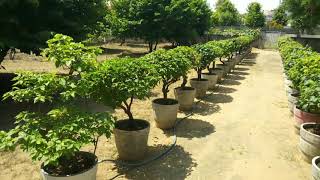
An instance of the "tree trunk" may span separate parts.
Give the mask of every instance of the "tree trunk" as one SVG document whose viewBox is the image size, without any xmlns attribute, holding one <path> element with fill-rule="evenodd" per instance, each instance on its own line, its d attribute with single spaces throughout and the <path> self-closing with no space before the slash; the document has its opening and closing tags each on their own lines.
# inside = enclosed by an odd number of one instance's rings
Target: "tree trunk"
<svg viewBox="0 0 320 180">
<path fill-rule="evenodd" d="M 121 45 L 122 47 L 125 42 L 125 38 L 121 39 L 120 47 Z"/>
<path fill-rule="evenodd" d="M 156 41 L 155 45 L 153 50 L 155 51 L 157 49 L 158 41 Z"/>
<path fill-rule="evenodd" d="M 162 88 L 163 98 L 166 99 L 167 99 L 168 90 L 166 82 L 165 84 L 164 82 Z"/>
<path fill-rule="evenodd" d="M 201 79 L 201 72 L 203 72 L 199 69 L 197 72 L 199 82 Z"/>
<path fill-rule="evenodd" d="M 181 86 L 183 88 L 186 86 L 188 77 L 186 76 L 188 75 L 184 75 L 183 78 L 183 80 Z"/>
<path fill-rule="evenodd" d="M 0 69 L 1 68 L 5 69 L 4 66 L 1 65 L 2 61 L 3 63 L 4 58 L 7 54 L 7 52 L 8 52 L 10 48 L 8 47 L 4 47 L 0 49 Z"/>
<path fill-rule="evenodd" d="M 150 54 L 153 50 L 153 42 L 149 42 L 148 45 L 149 43 L 149 52 Z"/>
<path fill-rule="evenodd" d="M 215 61 L 213 61 L 212 65 L 212 69 L 215 69 Z"/>
</svg>

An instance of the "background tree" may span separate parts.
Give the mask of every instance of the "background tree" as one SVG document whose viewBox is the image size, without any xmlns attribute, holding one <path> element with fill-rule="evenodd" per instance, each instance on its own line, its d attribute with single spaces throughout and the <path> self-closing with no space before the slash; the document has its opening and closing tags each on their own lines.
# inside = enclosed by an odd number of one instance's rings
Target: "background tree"
<svg viewBox="0 0 320 180">
<path fill-rule="evenodd" d="M 211 26 L 210 19 L 211 11 L 205 0 L 138 0 L 134 1 L 128 0 L 111 0 L 112 14 L 108 15 L 110 19 L 112 32 L 115 36 L 122 39 L 129 38 L 140 38 L 146 41 L 149 45 L 149 50 L 150 52 L 156 49 L 159 41 L 166 39 L 174 44 L 189 44 L 199 36 L 203 35 Z"/>
<path fill-rule="evenodd" d="M 286 10 L 288 11 L 289 17 L 292 27 L 299 31 L 299 33 L 304 33 L 304 31 L 306 31 L 310 33 L 320 24 L 320 1 L 318 0 L 285 0 L 284 2 Z"/>
<path fill-rule="evenodd" d="M 263 13 L 262 8 L 260 4 L 256 2 L 254 2 L 249 4 L 247 10 L 247 14 L 245 16 L 245 25 L 249 27 L 255 28 L 262 27 L 265 25 L 265 21 L 266 19 L 264 14 Z"/>
<path fill-rule="evenodd" d="M 106 12 L 106 7 L 105 0 L 71 0 L 67 1 L 55 0 L 2 0 L 0 3 L 0 22 L 1 26 L 0 31 L 0 62 L 2 61 L 7 52 L 10 47 L 18 48 L 23 52 L 29 53 L 31 50 L 37 54 L 41 51 L 38 49 L 45 47 L 47 40 L 51 37 L 53 33 L 61 33 L 72 36 L 77 40 L 81 40 L 85 38 L 87 34 L 93 30 L 97 24 L 97 21 L 102 20 Z"/>
<path fill-rule="evenodd" d="M 275 12 L 274 15 L 272 19 L 274 21 L 278 24 L 283 25 L 281 26 L 286 26 L 288 22 L 288 16 L 287 18 L 286 10 L 284 4 L 281 4 L 276 10 L 275 8 Z"/>
<path fill-rule="evenodd" d="M 218 0 L 216 4 L 216 9 L 212 16 L 213 22 L 215 25 L 222 26 L 230 26 L 239 25 L 240 20 L 240 16 L 238 11 L 235 7 L 234 4 L 231 3 L 230 0 Z"/>
</svg>

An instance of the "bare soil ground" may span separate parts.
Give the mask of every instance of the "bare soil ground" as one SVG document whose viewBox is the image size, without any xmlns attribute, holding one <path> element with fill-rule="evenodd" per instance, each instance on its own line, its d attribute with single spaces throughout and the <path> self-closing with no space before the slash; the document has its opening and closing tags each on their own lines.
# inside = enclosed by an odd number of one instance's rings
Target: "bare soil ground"
<svg viewBox="0 0 320 180">
<path fill-rule="evenodd" d="M 208 96 L 194 106 L 194 115 L 181 122 L 177 129 L 178 143 L 169 155 L 148 165 L 130 171 L 125 167 L 107 162 L 99 164 L 97 180 L 109 179 L 120 173 L 125 173 L 117 179 L 170 179 L 179 180 L 185 179 L 250 180 L 303 180 L 310 179 L 310 164 L 304 161 L 298 149 L 298 135 L 294 134 L 293 121 L 287 106 L 287 99 L 284 88 L 280 58 L 278 52 L 255 49 L 251 55 L 240 65 L 212 92 L 208 92 Z M 20 180 L 29 179 L 40 179 L 39 169 L 40 163 L 33 163 L 26 153 L 17 150 L 13 152 L 0 152 L 0 180 L 11 179 Z M 172 141 L 172 131 L 163 131 L 155 127 L 152 113 L 151 100 L 162 95 L 159 86 L 153 90 L 151 99 L 134 102 L 133 111 L 136 118 L 149 120 L 152 124 L 149 140 L 149 151 L 146 158 L 159 154 L 169 147 Z M 99 159 L 117 159 L 117 154 L 113 138 L 109 139 L 101 138 L 97 153 Z M 17 108 L 4 106 L 0 110 L 0 121 L 11 122 L 1 117 Z M 125 118 L 125 114 L 120 110 L 116 110 L 113 114 L 120 119 Z M 85 150 L 93 150 L 93 146 L 86 146 Z M 5 123 L 0 123 L 1 128 L 8 127 Z M 179 113 L 180 118 L 185 117 L 185 113 Z M 168 97 L 173 97 L 172 90 Z M 176 83 L 171 89 L 180 84 Z"/>
</svg>

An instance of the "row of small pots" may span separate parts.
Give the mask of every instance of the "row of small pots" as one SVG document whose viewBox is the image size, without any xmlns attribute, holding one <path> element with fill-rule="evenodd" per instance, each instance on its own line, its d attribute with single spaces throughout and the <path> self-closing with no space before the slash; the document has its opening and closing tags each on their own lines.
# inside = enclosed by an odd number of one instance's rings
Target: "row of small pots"
<svg viewBox="0 0 320 180">
<path fill-rule="evenodd" d="M 192 78 L 190 82 L 191 87 L 177 88 L 174 90 L 175 99 L 167 99 L 165 102 L 164 99 L 157 99 L 153 100 L 152 105 L 155 120 L 157 128 L 166 129 L 173 128 L 176 122 L 178 110 L 185 111 L 191 111 L 192 109 L 195 97 L 200 98 L 205 96 L 208 89 L 214 89 L 217 83 L 221 82 L 222 78 L 242 60 L 244 56 L 248 54 L 251 50 L 244 54 L 236 56 L 234 59 L 226 63 L 226 65 L 217 65 L 217 68 L 213 69 L 212 74 L 206 73 L 202 74 L 203 81 L 198 81 Z M 133 130 L 127 129 L 123 126 L 126 126 L 130 120 L 121 120 L 116 122 L 114 130 L 115 141 L 119 157 L 119 159 L 127 161 L 135 161 L 143 159 L 147 153 L 148 145 L 148 138 L 150 130 L 150 124 L 148 121 L 135 119 L 134 122 L 141 129 L 137 130 Z M 60 177 L 49 175 L 42 166 L 41 171 L 43 179 L 48 180 L 96 180 L 97 167 L 98 163 L 97 158 L 94 154 L 86 152 L 79 152 L 82 153 L 88 153 L 88 155 L 92 155 L 95 160 L 92 167 L 80 173 L 68 176 L 62 176 Z"/>
<path fill-rule="evenodd" d="M 312 163 L 312 178 L 315 180 L 320 180 L 320 136 L 311 132 L 310 129 L 313 129 L 315 127 L 316 123 L 320 123 L 320 114 L 314 114 L 303 111 L 296 106 L 299 99 L 299 92 L 292 88 L 292 82 L 288 79 L 285 75 L 285 85 L 288 97 L 288 106 L 290 110 L 294 117 L 295 123 L 295 132 L 300 134 L 300 138 L 299 147 L 306 160 L 307 161 Z"/>
</svg>

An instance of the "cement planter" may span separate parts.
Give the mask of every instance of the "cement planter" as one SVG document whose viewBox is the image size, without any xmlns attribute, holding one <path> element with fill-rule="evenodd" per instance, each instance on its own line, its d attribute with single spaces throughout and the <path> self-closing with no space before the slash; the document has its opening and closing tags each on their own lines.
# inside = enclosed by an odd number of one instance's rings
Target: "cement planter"
<svg viewBox="0 0 320 180">
<path fill-rule="evenodd" d="M 196 78 L 190 80 L 191 87 L 195 88 L 196 92 L 196 98 L 202 98 L 206 96 L 206 93 L 208 89 L 209 81 L 207 79 L 203 79 L 199 80 Z"/>
<path fill-rule="evenodd" d="M 221 82 L 224 75 L 224 70 L 220 68 L 215 68 L 211 70 L 212 73 L 213 71 L 213 73 L 218 75 L 218 79 L 217 82 Z"/>
<path fill-rule="evenodd" d="M 299 147 L 301 151 L 304 155 L 306 159 L 310 164 L 312 159 L 313 158 L 320 155 L 320 136 L 312 133 L 308 131 L 310 129 L 315 127 L 315 123 L 305 123 L 301 125 L 300 132 L 300 140 Z"/>
<path fill-rule="evenodd" d="M 292 94 L 288 94 L 288 105 L 289 109 L 292 114 L 294 113 L 294 109 L 298 101 L 300 95 L 298 94 L 300 93 L 294 93 Z"/>
<path fill-rule="evenodd" d="M 119 157 L 121 160 L 130 161 L 135 161 L 143 159 L 146 155 L 148 147 L 148 139 L 150 128 L 150 124 L 148 121 L 142 120 L 120 120 L 115 123 L 114 133 L 116 145 L 118 151 Z M 134 123 L 140 128 L 132 129 L 128 129 L 130 122 L 128 121 L 135 121 Z"/>
<path fill-rule="evenodd" d="M 316 114 L 305 112 L 301 110 L 295 106 L 294 111 L 294 116 L 296 127 L 297 128 L 299 129 L 301 125 L 302 124 L 311 122 L 312 123 L 320 123 L 320 114 Z"/>
<path fill-rule="evenodd" d="M 94 162 L 92 166 L 87 169 L 85 169 L 81 172 L 74 174 L 67 175 L 63 176 L 58 176 L 50 175 L 47 171 L 46 173 L 45 167 L 42 163 L 41 168 L 41 173 L 40 171 L 43 180 L 96 180 L 96 176 L 97 170 L 98 161 L 97 157 L 93 154 L 88 152 L 80 152 L 83 153 L 88 154 L 88 156 L 92 156 Z"/>
<path fill-rule="evenodd" d="M 156 122 L 156 126 L 161 129 L 170 129 L 174 127 L 177 117 L 177 113 L 179 108 L 179 104 L 177 100 L 173 99 L 167 99 L 159 98 L 161 99 L 157 99 L 153 100 L 152 105 L 154 116 Z"/>
<path fill-rule="evenodd" d="M 212 74 L 208 73 L 202 73 L 202 78 L 204 79 L 208 79 L 209 83 L 208 81 L 208 89 L 214 89 L 217 83 L 218 79 L 218 75 L 213 73 Z"/>
<path fill-rule="evenodd" d="M 229 71 L 229 67 L 230 69 L 229 65 L 225 64 L 217 64 L 216 67 L 222 69 L 224 72 L 224 74 L 222 75 L 226 76 Z"/>
<path fill-rule="evenodd" d="M 320 156 L 316 156 L 318 157 L 314 157 L 312 161 L 312 176 L 313 180 L 320 180 Z"/>
<path fill-rule="evenodd" d="M 191 111 L 193 107 L 194 100 L 196 95 L 196 91 L 195 88 L 189 87 L 183 87 L 185 88 L 178 87 L 180 88 L 175 88 L 175 90 L 174 92 L 176 100 L 178 100 L 179 104 L 179 110 L 184 111 Z"/>
</svg>

